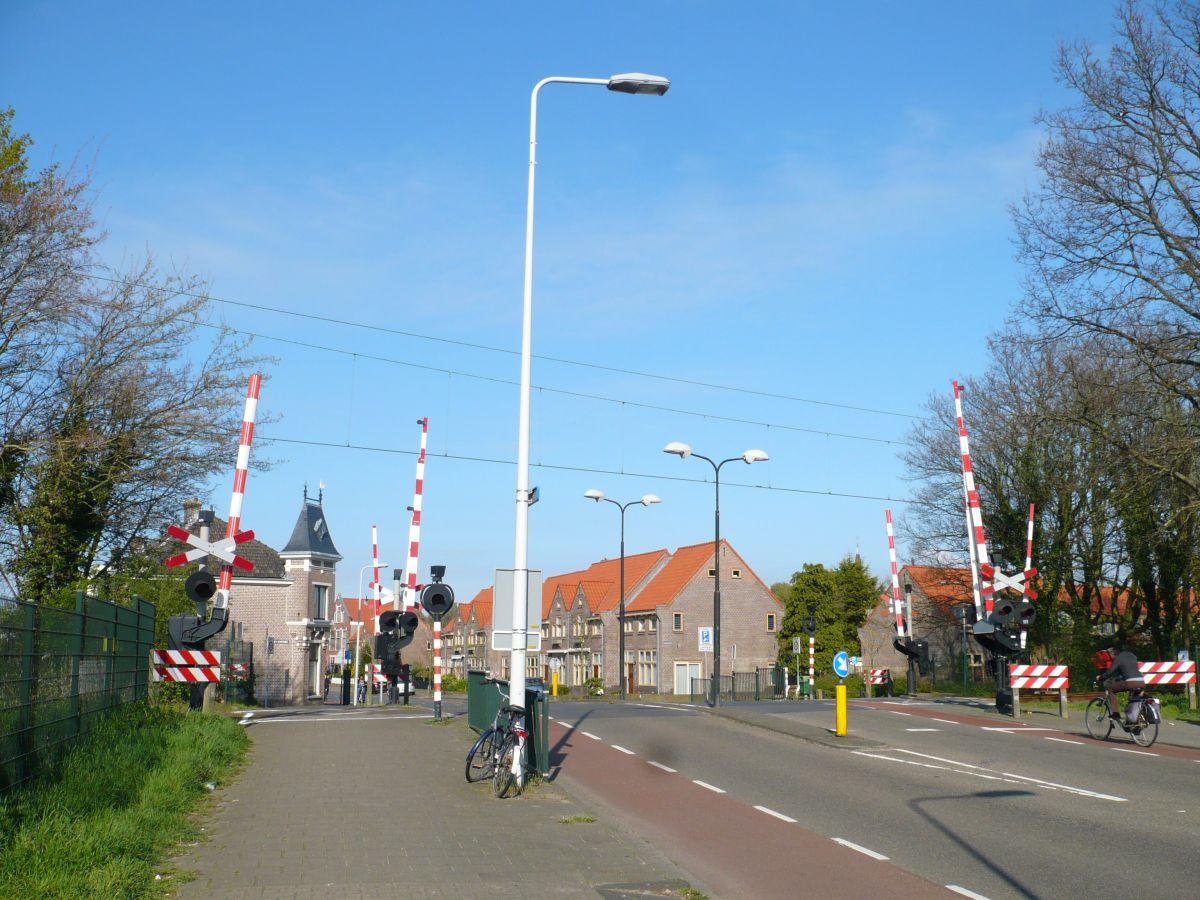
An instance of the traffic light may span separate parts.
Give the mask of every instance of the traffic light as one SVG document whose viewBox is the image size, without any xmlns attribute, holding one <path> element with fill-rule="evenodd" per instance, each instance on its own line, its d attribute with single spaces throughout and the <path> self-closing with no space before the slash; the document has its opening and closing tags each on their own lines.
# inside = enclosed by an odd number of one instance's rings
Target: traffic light
<svg viewBox="0 0 1200 900">
<path fill-rule="evenodd" d="M 999 657 L 1009 657 L 1023 653 L 1020 636 L 1021 631 L 1029 627 L 1036 620 L 1036 610 L 1033 604 L 1024 598 L 1012 599 L 1000 596 L 996 601 L 992 611 L 983 622 L 977 622 L 974 628 L 976 641 Z"/>
<path fill-rule="evenodd" d="M 422 606 L 428 614 L 440 620 L 454 608 L 455 602 L 454 592 L 451 586 L 442 582 L 445 572 L 446 566 L 431 566 L 431 576 L 434 582 L 423 589 L 420 602 Z"/>
<path fill-rule="evenodd" d="M 928 675 L 931 669 L 932 663 L 928 640 L 911 640 L 912 655 L 916 657 L 918 667 L 920 675 Z"/>
<path fill-rule="evenodd" d="M 811 637 L 815 636 L 817 628 L 816 625 L 816 603 L 811 603 L 807 605 L 807 616 L 803 619 L 802 624 L 803 630 Z"/>
</svg>

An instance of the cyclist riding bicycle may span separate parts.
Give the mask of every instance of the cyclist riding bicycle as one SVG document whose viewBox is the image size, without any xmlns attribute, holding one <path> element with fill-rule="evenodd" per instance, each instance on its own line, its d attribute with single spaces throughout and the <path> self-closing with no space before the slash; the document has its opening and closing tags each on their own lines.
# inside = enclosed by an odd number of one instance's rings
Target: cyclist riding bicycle
<svg viewBox="0 0 1200 900">
<path fill-rule="evenodd" d="M 1137 657 L 1125 644 L 1118 647 L 1110 668 L 1099 677 L 1108 697 L 1111 713 L 1114 718 L 1120 718 L 1119 692 L 1140 690 L 1145 687 L 1145 679 L 1139 668 Z"/>
</svg>

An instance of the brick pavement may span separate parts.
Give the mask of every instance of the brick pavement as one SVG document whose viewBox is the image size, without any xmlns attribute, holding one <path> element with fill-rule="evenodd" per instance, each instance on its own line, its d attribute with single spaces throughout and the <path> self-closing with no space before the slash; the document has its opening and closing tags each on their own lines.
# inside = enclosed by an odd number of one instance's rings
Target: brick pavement
<svg viewBox="0 0 1200 900">
<path fill-rule="evenodd" d="M 594 814 L 554 783 L 540 783 L 518 799 L 494 800 L 489 783 L 469 785 L 463 775 L 464 756 L 474 737 L 462 720 L 434 726 L 421 709 L 386 711 L 374 709 L 351 713 L 340 710 L 266 717 L 248 728 L 254 743 L 247 768 L 216 795 L 216 808 L 204 825 L 210 837 L 175 862 L 196 877 L 177 891 L 179 898 L 329 898 L 530 897 L 623 897 L 674 896 L 689 883 L 708 894 L 655 848 L 604 820 L 566 824 L 561 819 Z"/>
</svg>

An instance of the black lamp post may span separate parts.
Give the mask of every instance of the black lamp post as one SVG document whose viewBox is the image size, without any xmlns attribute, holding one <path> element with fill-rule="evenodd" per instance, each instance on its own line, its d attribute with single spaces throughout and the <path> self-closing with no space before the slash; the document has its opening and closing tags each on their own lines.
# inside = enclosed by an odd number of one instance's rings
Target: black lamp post
<svg viewBox="0 0 1200 900">
<path fill-rule="evenodd" d="M 713 678 L 713 706 L 719 706 L 720 694 L 720 655 L 721 651 L 719 561 L 720 537 L 719 490 L 719 473 L 722 466 L 729 462 L 740 460 L 748 464 L 769 460 L 767 453 L 759 449 L 749 449 L 740 456 L 723 460 L 719 463 L 705 456 L 694 453 L 689 445 L 679 442 L 671 442 L 664 448 L 664 452 L 679 456 L 683 459 L 693 456 L 707 461 L 714 469 L 715 478 L 714 553 L 714 570 L 713 637 L 714 655 Z"/>
<path fill-rule="evenodd" d="M 961 624 L 962 628 L 962 669 L 963 693 L 965 697 L 968 690 L 968 643 L 967 636 L 968 614 L 971 604 L 965 603 L 958 603 L 953 608 L 954 614 Z"/>
<path fill-rule="evenodd" d="M 583 496 L 596 502 L 605 501 L 617 506 L 620 511 L 620 580 L 619 589 L 620 593 L 619 606 L 619 657 L 618 672 L 620 687 L 620 696 L 622 700 L 626 699 L 625 638 L 625 592 L 624 569 L 625 552 L 624 531 L 624 517 L 626 508 L 637 503 L 646 506 L 662 502 L 657 495 L 647 494 L 640 498 L 623 504 L 604 496 L 600 490 L 590 489 Z"/>
</svg>

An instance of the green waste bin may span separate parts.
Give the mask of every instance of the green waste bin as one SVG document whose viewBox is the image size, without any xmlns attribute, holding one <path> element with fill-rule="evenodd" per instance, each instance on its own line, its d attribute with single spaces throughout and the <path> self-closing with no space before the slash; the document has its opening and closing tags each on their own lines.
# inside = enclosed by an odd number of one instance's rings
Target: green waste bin
<svg viewBox="0 0 1200 900">
<path fill-rule="evenodd" d="M 526 765 L 543 775 L 549 775 L 549 706 L 547 693 L 540 687 L 527 687 L 525 695 L 526 723 L 530 733 L 526 746 Z M 493 725 L 497 712 L 508 693 L 508 682 L 504 680 L 486 682 L 486 672 L 468 671 L 468 725 L 478 733 Z"/>
</svg>

